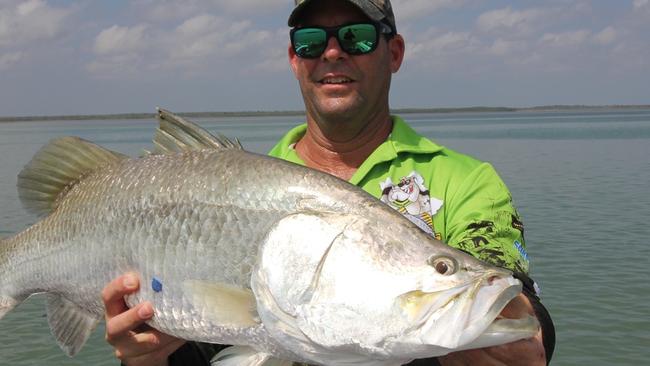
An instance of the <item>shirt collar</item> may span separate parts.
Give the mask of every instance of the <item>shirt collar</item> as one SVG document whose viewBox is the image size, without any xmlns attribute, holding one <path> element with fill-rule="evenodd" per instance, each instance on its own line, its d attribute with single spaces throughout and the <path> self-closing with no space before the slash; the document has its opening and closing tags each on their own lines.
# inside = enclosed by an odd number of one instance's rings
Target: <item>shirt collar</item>
<svg viewBox="0 0 650 366">
<path fill-rule="evenodd" d="M 388 147 L 396 153 L 404 152 L 421 153 L 434 153 L 442 149 L 442 147 L 419 134 L 414 130 L 399 116 L 392 116 L 393 126 L 391 133 L 387 139 L 378 149 Z M 306 132 L 307 124 L 303 123 L 290 130 L 278 143 L 278 147 L 281 147 L 282 155 L 285 155 L 286 151 L 293 148 L 293 145 L 303 137 Z M 389 145 L 384 147 L 383 145 Z"/>
<path fill-rule="evenodd" d="M 383 145 L 391 145 L 391 146 L 395 153 L 407 152 L 414 153 L 434 153 L 440 151 L 442 147 L 419 134 L 414 130 L 399 116 L 392 116 L 393 122 L 393 128 L 391 133 L 386 141 Z"/>
<path fill-rule="evenodd" d="M 398 116 L 392 116 L 393 124 L 393 128 L 388 138 L 372 152 L 370 156 L 362 163 L 350 180 L 351 183 L 357 184 L 378 164 L 396 159 L 400 153 L 423 154 L 428 154 L 440 151 L 442 147 L 436 144 L 419 134 L 414 130 Z"/>
<path fill-rule="evenodd" d="M 374 150 L 372 154 L 365 160 L 350 180 L 350 182 L 355 184 L 363 178 L 376 164 L 394 159 L 401 153 L 425 154 L 436 153 L 444 148 L 419 134 L 414 130 L 399 116 L 392 116 L 393 124 L 393 128 L 388 138 Z M 298 156 L 294 149 L 294 144 L 304 136 L 307 128 L 307 123 L 295 127 L 288 132 L 279 142 L 270 154 L 277 157 L 303 165 L 305 164 Z"/>
</svg>

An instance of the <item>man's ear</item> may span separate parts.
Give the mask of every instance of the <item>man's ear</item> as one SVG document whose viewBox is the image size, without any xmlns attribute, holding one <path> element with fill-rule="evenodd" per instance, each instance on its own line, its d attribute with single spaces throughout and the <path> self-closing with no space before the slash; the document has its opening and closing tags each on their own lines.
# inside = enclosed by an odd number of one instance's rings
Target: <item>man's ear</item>
<svg viewBox="0 0 650 366">
<path fill-rule="evenodd" d="M 390 69 L 392 73 L 396 73 L 400 68 L 403 61 L 404 56 L 405 52 L 405 42 L 403 38 L 400 34 L 397 34 L 391 38 L 388 45 L 391 59 L 390 62 Z"/>
<path fill-rule="evenodd" d="M 294 74 L 294 76 L 297 76 L 297 67 L 298 57 L 295 52 L 290 42 L 288 48 L 288 57 L 291 68 Z"/>
</svg>

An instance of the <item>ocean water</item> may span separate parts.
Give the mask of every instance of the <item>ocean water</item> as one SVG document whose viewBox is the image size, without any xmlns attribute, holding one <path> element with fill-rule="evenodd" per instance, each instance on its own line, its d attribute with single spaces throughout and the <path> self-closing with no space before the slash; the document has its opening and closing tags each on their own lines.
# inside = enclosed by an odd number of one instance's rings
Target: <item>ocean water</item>
<svg viewBox="0 0 650 366">
<path fill-rule="evenodd" d="M 557 334 L 557 343 L 553 365 L 643 365 L 650 359 L 650 203 L 650 110 L 612 110 L 593 112 L 530 112 L 496 113 L 409 114 L 404 116 L 416 130 L 446 146 L 492 163 L 511 190 L 517 207 L 524 220 L 532 276 L 541 284 L 543 301 L 554 318 Z M 68 135 L 80 136 L 114 150 L 134 156 L 151 147 L 151 139 L 156 122 L 152 120 L 105 120 L 101 121 L 60 121 L 0 123 L 0 236 L 8 236 L 33 224 L 36 219 L 21 208 L 15 188 L 17 174 L 39 148 L 52 138 Z M 74 359 L 67 358 L 58 348 L 48 329 L 43 298 L 35 295 L 0 321 L 0 365 L 118 365 L 110 348 L 103 340 L 103 323 L 98 328 L 84 348 Z M 195 120 L 211 131 L 239 138 L 248 150 L 265 153 L 285 131 L 300 121 L 298 117 L 230 117 Z"/>
</svg>

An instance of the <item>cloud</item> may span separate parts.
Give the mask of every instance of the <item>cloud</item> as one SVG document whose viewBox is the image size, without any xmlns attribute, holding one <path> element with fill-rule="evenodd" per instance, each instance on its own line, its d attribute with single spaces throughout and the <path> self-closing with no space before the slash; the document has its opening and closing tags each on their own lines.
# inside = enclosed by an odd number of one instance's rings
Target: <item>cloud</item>
<svg viewBox="0 0 650 366">
<path fill-rule="evenodd" d="M 526 43 L 522 41 L 516 41 L 496 38 L 492 44 L 488 46 L 487 51 L 490 54 L 497 56 L 502 56 L 509 55 L 517 53 L 522 53 L 526 48 Z"/>
<path fill-rule="evenodd" d="M 29 0 L 25 1 L 5 0 L 0 8 L 0 47 L 21 47 L 35 41 L 48 40 L 55 38 L 63 31 L 66 26 L 66 18 L 71 13 L 70 9 L 53 7 L 41 0 Z"/>
<path fill-rule="evenodd" d="M 96 76 L 105 77 L 112 75 L 132 75 L 138 72 L 142 71 L 142 65 L 147 65 L 151 68 L 155 67 L 158 63 L 154 57 L 154 51 L 158 45 L 156 31 L 147 24 L 139 24 L 131 26 L 125 26 L 113 25 L 100 31 L 98 35 L 95 37 L 92 49 L 97 58 L 86 65 L 86 69 Z"/>
<path fill-rule="evenodd" d="M 287 0 L 266 0 L 262 1 L 256 0 L 212 0 L 211 3 L 218 5 L 219 8 L 227 14 L 249 14 L 254 11 L 258 14 L 287 8 Z"/>
<path fill-rule="evenodd" d="M 251 68 L 260 69 L 255 63 L 270 53 L 270 49 L 281 49 L 286 56 L 286 30 L 278 31 L 257 28 L 251 20 L 231 18 L 205 13 L 177 22 L 167 23 L 163 25 L 149 24 L 141 24 L 128 27 L 115 25 L 103 30 L 96 36 L 93 49 L 96 59 L 88 64 L 87 69 L 96 76 L 107 77 L 128 73 L 148 73 L 160 71 L 177 71 L 187 75 L 197 75 L 207 72 L 216 75 L 220 73 L 232 73 L 232 66 L 229 71 L 222 67 L 226 61 L 233 65 L 237 65 L 236 70 L 243 70 L 244 65 L 249 64 Z"/>
<path fill-rule="evenodd" d="M 0 0 L 0 91 L 7 97 L 0 101 L 0 108 L 8 113 L 35 113 L 33 101 L 24 106 L 16 87 L 19 82 L 22 95 L 39 95 L 48 86 L 68 83 L 58 97 L 44 97 L 53 110 L 104 109 L 107 91 L 114 86 L 114 109 L 137 109 L 142 100 L 166 96 L 189 109 L 235 108 L 232 103 L 264 104 L 272 108 L 282 108 L 292 97 L 299 106 L 298 91 L 289 88 L 291 80 L 287 59 L 288 31 L 285 22 L 294 2 L 290 0 L 143 0 L 109 1 L 53 0 Z M 628 88 L 608 76 L 641 84 L 650 66 L 650 0 L 631 0 L 614 3 L 583 0 L 553 0 L 545 2 L 512 2 L 476 0 L 392 0 L 400 30 L 407 38 L 407 60 L 394 84 L 408 79 L 408 84 L 400 94 L 405 100 L 428 94 L 411 87 L 413 82 L 429 89 L 434 84 L 454 95 L 454 84 L 472 88 L 455 94 L 461 105 L 468 94 L 497 86 L 505 92 L 525 83 L 524 93 L 533 85 L 553 81 L 558 89 L 580 84 L 581 80 L 605 80 L 625 92 Z M 500 93 L 492 90 L 483 95 L 498 98 Z M 293 93 L 291 98 L 282 95 L 284 86 Z M 149 93 L 153 87 L 165 93 Z M 209 96 L 215 89 L 217 97 Z"/>
<path fill-rule="evenodd" d="M 13 53 L 1 54 L 0 55 L 0 70 L 4 70 L 8 69 L 15 64 L 19 62 L 23 59 L 24 55 L 24 52 L 11 52 Z"/>
<path fill-rule="evenodd" d="M 463 0 L 394 0 L 393 3 L 394 12 L 399 23 L 405 21 L 426 16 L 434 13 L 442 9 L 458 7 L 462 6 L 465 1 Z"/>
<path fill-rule="evenodd" d="M 208 14 L 203 14 L 186 20 L 168 35 L 170 43 L 166 46 L 175 49 L 170 55 L 170 60 L 178 60 L 179 62 L 194 61 L 210 56 L 217 58 L 226 58 L 237 54 L 246 48 L 260 43 L 264 39 L 266 32 L 262 30 L 254 30 L 251 22 L 246 20 L 231 20 Z"/>
<path fill-rule="evenodd" d="M 133 74 L 140 71 L 141 65 L 148 64 L 147 59 L 152 49 L 155 45 L 151 35 L 146 33 L 150 30 L 146 24 L 141 24 L 130 27 L 114 25 L 101 31 L 95 38 L 93 49 L 98 58 L 86 65 L 86 69 L 96 76 L 105 76 L 113 74 Z M 157 62 L 151 62 L 152 66 Z"/>
<path fill-rule="evenodd" d="M 591 32 L 587 30 L 574 30 L 576 31 L 571 31 L 559 33 L 546 33 L 541 37 L 540 42 L 554 47 L 566 47 L 575 46 L 583 43 L 589 39 Z"/>
<path fill-rule="evenodd" d="M 540 26 L 544 20 L 548 21 L 549 10 L 534 8 L 519 11 L 514 10 L 510 7 L 506 8 L 488 11 L 482 14 L 477 18 L 476 25 L 481 32 L 490 33 L 507 33 L 511 35 L 525 35 L 529 34 Z"/>
<path fill-rule="evenodd" d="M 613 26 L 608 26 L 601 31 L 593 35 L 593 42 L 603 45 L 607 45 L 612 43 L 616 41 L 618 34 L 617 30 Z"/>
<path fill-rule="evenodd" d="M 261 56 L 257 59 L 255 64 L 252 66 L 252 70 L 263 73 L 275 73 L 289 70 L 288 56 L 287 53 L 286 42 L 284 42 L 285 47 L 276 47 L 272 44 L 280 44 L 281 42 L 271 42 L 271 44 L 263 49 L 260 53 Z M 283 40 L 287 37 L 285 29 L 277 31 L 269 36 L 273 39 L 279 39 Z"/>
<path fill-rule="evenodd" d="M 432 28 L 419 34 L 412 39 L 407 46 L 405 59 L 410 63 L 415 64 L 417 68 L 423 68 L 429 70 L 444 70 L 454 66 L 456 63 L 452 60 L 459 59 L 464 59 L 465 57 L 474 53 L 480 48 L 480 43 L 478 39 L 469 32 L 456 32 Z"/>
<path fill-rule="evenodd" d="M 236 16 L 250 16 L 252 13 L 258 16 L 281 9 L 289 9 L 288 0 L 133 0 L 131 6 L 140 17 L 152 21 L 160 21 L 186 19 L 198 15 L 206 13 L 218 14 L 225 17 Z"/>
<path fill-rule="evenodd" d="M 425 47 L 439 53 L 449 53 L 467 50 L 471 48 L 474 40 L 470 33 L 466 32 L 447 32 L 432 39 L 430 43 L 420 44 L 427 46 Z"/>
<path fill-rule="evenodd" d="M 578 21 L 587 15 L 594 16 L 594 9 L 589 4 L 559 0 L 543 7 L 516 9 L 509 7 L 486 10 L 474 17 L 473 28 L 470 23 L 461 31 L 451 31 L 448 26 L 408 34 L 407 61 L 420 73 L 427 71 L 447 76 L 453 73 L 465 78 L 469 75 L 496 74 L 500 75 L 525 74 L 531 73 L 552 75 L 585 69 L 586 67 L 577 68 L 576 63 L 588 64 L 591 69 L 605 69 L 616 64 L 610 56 L 616 50 L 631 50 L 632 40 L 639 32 L 630 30 L 619 25 L 620 19 L 603 18 L 601 28 L 591 29 L 592 24 Z"/>
<path fill-rule="evenodd" d="M 204 7 L 203 1 L 193 0 L 186 0 L 182 1 L 174 0 L 133 0 L 130 5 L 132 14 L 137 14 L 138 18 L 155 22 L 161 22 L 170 20 L 187 18 L 204 10 L 203 5 Z"/>
<path fill-rule="evenodd" d="M 147 43 L 147 38 L 145 34 L 147 27 L 145 24 L 132 27 L 125 27 L 114 25 L 100 32 L 98 36 L 96 37 L 93 49 L 96 54 L 100 55 L 121 54 L 141 51 L 145 50 Z"/>
</svg>

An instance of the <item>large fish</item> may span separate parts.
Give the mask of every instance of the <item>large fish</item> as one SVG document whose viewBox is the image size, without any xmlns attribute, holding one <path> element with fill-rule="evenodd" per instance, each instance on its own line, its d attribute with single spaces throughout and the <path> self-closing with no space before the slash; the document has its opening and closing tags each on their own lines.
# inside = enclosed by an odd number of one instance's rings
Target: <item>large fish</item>
<svg viewBox="0 0 650 366">
<path fill-rule="evenodd" d="M 135 160 L 74 137 L 57 138 L 39 151 L 18 177 L 19 195 L 25 207 L 45 217 L 29 228 L 0 242 L 0 318 L 32 294 L 46 293 L 49 327 L 63 350 L 70 356 L 78 352 L 104 313 L 100 290 L 113 278 L 130 270 L 141 276 L 141 290 L 126 300 L 130 306 L 145 300 L 152 301 L 155 314 L 149 324 L 160 331 L 188 340 L 237 345 L 216 356 L 216 365 L 248 365 L 292 361 L 332 365 L 401 365 L 415 358 L 438 356 L 457 350 L 501 344 L 533 336 L 539 328 L 535 318 L 501 319 L 497 314 L 521 291 L 521 283 L 509 272 L 481 262 L 430 237 L 396 211 L 351 184 L 326 174 L 273 158 L 250 153 L 225 138 L 212 136 L 201 128 L 166 111 L 159 110 L 160 126 L 154 138 L 155 151 Z"/>
</svg>

